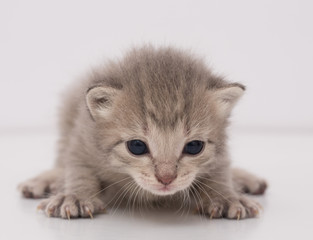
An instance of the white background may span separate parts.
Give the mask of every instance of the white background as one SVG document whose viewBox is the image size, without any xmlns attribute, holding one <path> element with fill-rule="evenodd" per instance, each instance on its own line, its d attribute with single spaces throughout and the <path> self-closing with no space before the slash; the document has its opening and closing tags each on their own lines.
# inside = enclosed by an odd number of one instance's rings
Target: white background
<svg viewBox="0 0 313 240">
<path fill-rule="evenodd" d="M 213 0 L 205 1 L 152 1 L 142 0 L 122 1 L 118 0 L 112 1 L 19 1 L 13 0 L 0 2 L 0 49 L 1 109 L 0 128 L 44 126 L 54 126 L 58 96 L 69 83 L 86 70 L 103 59 L 120 57 L 129 47 L 151 42 L 157 45 L 168 44 L 192 50 L 205 58 L 216 71 L 223 74 L 230 80 L 244 83 L 247 87 L 247 92 L 236 114 L 236 123 L 247 126 L 268 126 L 284 128 L 313 128 L 312 93 L 313 82 L 312 73 L 313 51 L 312 1 L 265 0 L 259 1 L 240 0 L 234 1 Z"/>
<path fill-rule="evenodd" d="M 6 230 L 0 230 L 5 239 L 30 235 L 34 238 L 49 239 L 78 237 L 105 238 L 105 233 L 109 232 L 109 239 L 140 238 L 141 225 L 146 224 L 146 232 L 142 236 L 144 240 L 150 234 L 151 238 L 171 236 L 200 239 L 226 239 L 231 238 L 264 239 L 313 235 L 309 228 L 313 226 L 311 205 L 313 200 L 312 188 L 313 136 L 313 80 L 312 76 L 313 50 L 313 2 L 300 0 L 226 1 L 222 0 L 195 1 L 176 0 L 142 1 L 138 0 L 126 1 L 69 1 L 1 0 L 0 5 L 0 79 L 1 83 L 0 104 L 0 172 L 4 211 L 7 218 L 2 220 Z M 56 138 L 55 129 L 59 96 L 66 87 L 92 66 L 108 58 L 119 58 L 129 47 L 138 46 L 143 43 L 151 43 L 157 45 L 171 45 L 191 50 L 205 58 L 208 64 L 231 81 L 241 82 L 247 86 L 246 94 L 234 112 L 231 145 L 235 164 L 245 167 L 267 178 L 271 186 L 266 196 L 259 199 L 265 207 L 264 216 L 259 219 L 243 221 L 239 223 L 225 220 L 210 223 L 197 220 L 184 223 L 163 222 L 161 215 L 147 222 L 120 217 L 109 218 L 102 216 L 93 222 L 79 221 L 68 223 L 55 219 L 47 219 L 33 210 L 38 202 L 23 200 L 19 198 L 15 188 L 18 182 L 52 165 L 55 154 L 53 144 Z M 117 227 L 122 227 L 125 232 L 121 232 Z M 155 230 L 160 236 L 153 235 Z"/>
</svg>

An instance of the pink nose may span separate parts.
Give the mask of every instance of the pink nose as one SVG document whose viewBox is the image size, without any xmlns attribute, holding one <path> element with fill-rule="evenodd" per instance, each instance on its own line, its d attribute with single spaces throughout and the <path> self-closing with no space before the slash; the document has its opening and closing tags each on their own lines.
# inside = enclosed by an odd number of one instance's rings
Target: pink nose
<svg viewBox="0 0 313 240">
<path fill-rule="evenodd" d="M 165 185 L 168 185 L 176 179 L 177 175 L 170 175 L 160 176 L 156 174 L 155 177 L 156 175 L 157 180 L 161 183 Z"/>
</svg>

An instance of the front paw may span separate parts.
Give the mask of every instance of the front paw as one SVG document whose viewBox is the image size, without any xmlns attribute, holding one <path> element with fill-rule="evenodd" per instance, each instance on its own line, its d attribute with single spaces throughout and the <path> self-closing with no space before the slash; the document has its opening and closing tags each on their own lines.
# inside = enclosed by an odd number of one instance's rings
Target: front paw
<svg viewBox="0 0 313 240">
<path fill-rule="evenodd" d="M 239 196 L 241 197 L 231 199 L 226 201 L 225 199 L 221 200 L 211 200 L 209 204 L 203 204 L 205 205 L 198 210 L 203 214 L 207 215 L 210 219 L 215 218 L 219 218 L 238 219 L 253 218 L 258 216 L 262 208 L 260 204 L 253 200 L 243 196 Z"/>
<path fill-rule="evenodd" d="M 93 214 L 102 213 L 105 211 L 104 203 L 98 198 L 93 198 L 91 199 L 87 198 L 83 200 L 77 197 L 73 194 L 71 195 L 67 195 L 59 194 L 48 199 L 44 200 L 39 204 L 38 209 L 43 210 L 45 214 L 49 217 L 58 217 L 66 219 L 82 217 L 85 218 L 93 218 Z"/>
</svg>

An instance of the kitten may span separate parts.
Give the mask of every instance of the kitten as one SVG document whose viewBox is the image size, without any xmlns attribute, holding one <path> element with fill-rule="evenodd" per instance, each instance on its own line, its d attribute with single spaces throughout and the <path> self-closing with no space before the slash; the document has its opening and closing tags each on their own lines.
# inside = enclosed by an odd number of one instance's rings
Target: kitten
<svg viewBox="0 0 313 240">
<path fill-rule="evenodd" d="M 62 106 L 60 128 L 61 134 L 58 157 L 55 168 L 21 184 L 18 188 L 26 198 L 37 198 L 50 197 L 42 201 L 39 207 L 49 216 L 65 218 L 82 217 L 90 217 L 103 211 L 106 206 L 116 207 L 122 201 L 136 205 L 139 197 L 143 198 L 152 203 L 164 203 L 179 206 L 185 204 L 186 198 L 191 199 L 197 211 L 212 218 L 221 218 L 240 219 L 257 216 L 261 206 L 241 193 L 262 194 L 266 188 L 266 182 L 240 169 L 231 169 L 226 143 L 226 129 L 231 110 L 244 92 L 245 87 L 237 83 L 230 83 L 212 73 L 200 59 L 188 53 L 170 47 L 156 48 L 146 46 L 130 51 L 120 62 L 112 62 L 88 75 L 83 81 L 75 83 L 67 94 Z"/>
</svg>

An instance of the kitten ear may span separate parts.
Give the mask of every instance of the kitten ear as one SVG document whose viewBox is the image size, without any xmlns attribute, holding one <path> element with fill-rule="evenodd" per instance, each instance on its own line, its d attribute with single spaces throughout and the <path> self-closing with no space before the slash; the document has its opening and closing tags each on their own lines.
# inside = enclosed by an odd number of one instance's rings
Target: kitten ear
<svg viewBox="0 0 313 240">
<path fill-rule="evenodd" d="M 220 115 L 220 116 L 225 117 L 229 116 L 230 113 L 236 103 L 240 98 L 243 94 L 245 90 L 245 88 L 243 85 L 235 83 L 236 84 L 231 84 L 227 87 L 215 90 L 213 94 L 213 98 L 215 101 L 216 106 L 217 104 L 217 110 Z"/>
<path fill-rule="evenodd" d="M 89 89 L 86 96 L 86 100 L 87 106 L 90 112 L 90 113 L 94 119 L 97 119 L 97 117 L 107 117 L 111 111 L 112 105 L 113 107 L 113 102 L 115 98 L 120 90 L 111 87 L 101 86 L 97 86 L 99 87 L 94 87 Z"/>
</svg>

